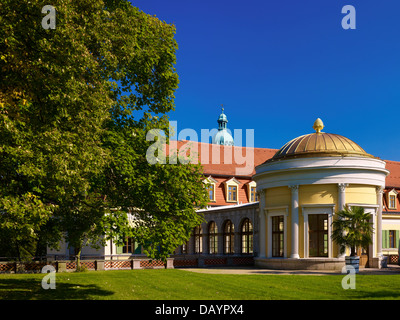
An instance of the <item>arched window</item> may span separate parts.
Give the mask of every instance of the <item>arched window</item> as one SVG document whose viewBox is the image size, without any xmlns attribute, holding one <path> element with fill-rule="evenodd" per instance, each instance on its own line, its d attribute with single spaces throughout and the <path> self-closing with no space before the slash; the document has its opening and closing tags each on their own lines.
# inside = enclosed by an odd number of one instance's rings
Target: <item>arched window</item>
<svg viewBox="0 0 400 320">
<path fill-rule="evenodd" d="M 216 224 L 213 220 L 212 222 L 210 222 L 208 231 L 209 239 L 209 254 L 217 254 L 218 252 L 218 229 Z"/>
<path fill-rule="evenodd" d="M 252 254 L 253 252 L 253 227 L 251 221 L 247 218 L 242 222 L 241 233 L 241 241 L 242 245 L 241 252 L 243 254 Z"/>
<path fill-rule="evenodd" d="M 202 247 L 202 230 L 201 226 L 197 226 L 199 227 L 195 227 L 194 232 L 194 240 L 195 244 L 194 245 L 195 253 L 202 253 L 203 248 Z"/>
<path fill-rule="evenodd" d="M 234 227 L 233 223 L 229 220 L 227 220 L 224 225 L 223 239 L 224 241 L 224 254 L 233 254 L 234 252 Z"/>
</svg>

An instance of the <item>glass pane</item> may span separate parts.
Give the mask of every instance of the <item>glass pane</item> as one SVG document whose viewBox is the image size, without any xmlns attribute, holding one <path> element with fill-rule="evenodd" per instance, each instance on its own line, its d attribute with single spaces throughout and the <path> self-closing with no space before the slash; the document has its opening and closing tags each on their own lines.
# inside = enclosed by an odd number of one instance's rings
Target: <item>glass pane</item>
<svg viewBox="0 0 400 320">
<path fill-rule="evenodd" d="M 308 215 L 309 221 L 309 257 L 328 257 L 328 215 L 324 214 L 318 214 L 314 215 Z"/>
</svg>

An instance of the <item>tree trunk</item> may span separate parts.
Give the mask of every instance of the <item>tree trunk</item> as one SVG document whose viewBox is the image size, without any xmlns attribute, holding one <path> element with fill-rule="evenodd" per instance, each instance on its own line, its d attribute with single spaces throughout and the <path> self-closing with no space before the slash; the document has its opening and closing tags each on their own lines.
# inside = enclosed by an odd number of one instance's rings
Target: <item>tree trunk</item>
<svg viewBox="0 0 400 320">
<path fill-rule="evenodd" d="M 350 256 L 356 256 L 356 247 L 354 246 L 351 247 L 351 252 Z"/>
<path fill-rule="evenodd" d="M 76 257 L 75 255 L 76 259 L 76 271 L 81 271 L 81 255 L 82 247 L 81 244 L 77 250 Z"/>
<path fill-rule="evenodd" d="M 21 255 L 19 243 L 20 242 L 16 241 L 16 248 L 18 261 L 21 262 Z"/>
</svg>

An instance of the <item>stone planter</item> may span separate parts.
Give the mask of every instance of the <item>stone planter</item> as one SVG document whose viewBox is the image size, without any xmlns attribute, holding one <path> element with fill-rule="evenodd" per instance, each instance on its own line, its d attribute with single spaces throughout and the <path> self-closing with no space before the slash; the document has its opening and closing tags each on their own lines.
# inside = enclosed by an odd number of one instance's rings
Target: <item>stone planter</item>
<svg viewBox="0 0 400 320">
<path fill-rule="evenodd" d="M 360 257 L 358 256 L 346 256 L 345 259 L 346 269 L 348 273 L 352 273 L 353 269 L 355 272 L 355 273 L 359 273 L 359 261 Z"/>
</svg>

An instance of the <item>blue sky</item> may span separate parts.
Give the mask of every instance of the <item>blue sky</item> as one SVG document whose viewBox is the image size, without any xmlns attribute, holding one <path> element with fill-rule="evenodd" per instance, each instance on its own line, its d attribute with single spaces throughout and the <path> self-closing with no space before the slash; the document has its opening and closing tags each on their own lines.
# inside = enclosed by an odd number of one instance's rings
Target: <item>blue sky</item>
<svg viewBox="0 0 400 320">
<path fill-rule="evenodd" d="M 180 84 L 175 96 L 176 110 L 169 114 L 170 120 L 178 122 L 178 132 L 187 127 L 197 131 L 200 138 L 200 130 L 216 128 L 222 104 L 228 117 L 230 129 L 254 129 L 254 147 L 279 148 L 288 141 L 300 135 L 314 132 L 311 125 L 319 116 L 325 124 L 324 132 L 341 134 L 355 141 L 368 152 L 383 159 L 400 161 L 399 123 L 400 99 L 400 0 L 366 0 L 301 0 L 245 0 L 131 0 L 132 4 L 166 22 L 175 24 L 177 29 L 176 38 L 179 47 L 176 68 L 180 78 Z M 341 23 L 343 16 L 342 7 L 346 5 L 353 5 L 356 10 L 356 30 L 343 30 Z"/>
</svg>

